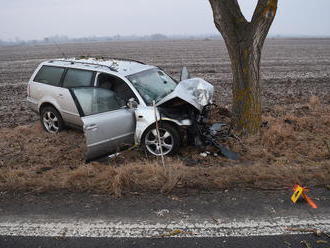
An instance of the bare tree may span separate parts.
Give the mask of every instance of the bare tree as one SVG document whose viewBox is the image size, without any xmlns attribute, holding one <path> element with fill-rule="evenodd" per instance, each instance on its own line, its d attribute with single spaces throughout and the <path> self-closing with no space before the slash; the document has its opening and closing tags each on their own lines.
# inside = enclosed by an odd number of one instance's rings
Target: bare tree
<svg viewBox="0 0 330 248">
<path fill-rule="evenodd" d="M 232 88 L 233 94 L 233 117 L 234 123 L 237 129 L 249 134 L 257 133 L 259 131 L 261 122 L 261 98 L 260 75 L 260 62 L 263 45 L 272 23 L 275 17 L 277 8 L 278 0 L 259 0 L 252 18 L 250 22 L 246 20 L 240 9 L 237 0 L 209 0 L 213 11 L 215 25 L 223 37 L 227 47 L 231 62 L 233 77 L 233 84 Z"/>
</svg>

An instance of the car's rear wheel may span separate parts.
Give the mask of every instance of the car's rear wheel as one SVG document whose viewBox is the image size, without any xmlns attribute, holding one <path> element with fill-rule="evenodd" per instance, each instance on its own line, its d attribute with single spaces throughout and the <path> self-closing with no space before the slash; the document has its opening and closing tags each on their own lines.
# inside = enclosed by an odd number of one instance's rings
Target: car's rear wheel
<svg viewBox="0 0 330 248">
<path fill-rule="evenodd" d="M 145 150 L 150 154 L 156 156 L 161 156 L 161 154 L 166 155 L 172 155 L 177 152 L 181 145 L 181 140 L 179 132 L 176 127 L 170 124 L 166 123 L 161 123 L 159 127 L 160 144 L 158 137 L 156 128 L 155 124 L 147 129 L 142 138 L 142 144 Z"/>
<path fill-rule="evenodd" d="M 64 122 L 60 114 L 54 107 L 48 106 L 46 107 L 45 107 L 41 110 L 40 119 L 42 125 L 45 130 L 46 131 L 50 133 L 57 133 L 63 130 L 64 128 Z"/>
</svg>

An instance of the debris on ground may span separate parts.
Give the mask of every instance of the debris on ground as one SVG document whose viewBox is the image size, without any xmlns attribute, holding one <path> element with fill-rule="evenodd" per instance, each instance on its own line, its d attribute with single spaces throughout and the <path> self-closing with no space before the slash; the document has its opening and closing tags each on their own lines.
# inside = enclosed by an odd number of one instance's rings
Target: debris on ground
<svg viewBox="0 0 330 248">
<path fill-rule="evenodd" d="M 224 122 L 219 122 L 218 120 L 224 118 L 221 114 L 222 112 L 216 110 L 223 109 L 215 104 L 211 103 L 204 106 L 200 113 L 196 114 L 192 114 L 193 118 L 191 118 L 193 122 L 192 126 L 189 132 L 189 136 L 194 137 L 191 139 L 191 143 L 198 147 L 212 147 L 217 150 L 212 152 L 213 154 L 220 155 L 227 158 L 231 160 L 238 160 L 240 157 L 239 153 L 231 150 L 225 143 L 231 139 L 235 139 L 242 143 L 239 137 L 233 133 L 231 125 Z M 211 154 L 209 151 L 200 153 L 200 156 L 204 157 L 204 158 Z M 211 117 L 215 112 L 218 116 L 217 120 Z"/>
<path fill-rule="evenodd" d="M 288 245 L 287 246 L 287 248 L 291 248 L 292 246 L 292 244 L 286 241 L 284 241 L 284 244 Z"/>
<path fill-rule="evenodd" d="M 110 159 L 115 158 L 119 156 L 121 154 L 119 153 L 114 153 L 116 154 L 112 154 L 107 157 Z"/>
<path fill-rule="evenodd" d="M 324 240 L 317 240 L 316 243 L 319 244 L 328 244 L 328 241 Z"/>
<path fill-rule="evenodd" d="M 170 232 L 159 235 L 159 237 L 163 238 L 164 237 L 170 237 L 180 235 L 196 235 L 192 232 L 188 232 L 180 229 L 176 229 L 172 231 L 170 231 Z"/>
<path fill-rule="evenodd" d="M 208 156 L 208 153 L 204 152 L 199 154 L 201 155 L 200 156 L 205 158 L 206 157 Z"/>
<path fill-rule="evenodd" d="M 219 150 L 218 155 L 221 155 L 229 159 L 234 160 L 238 160 L 240 159 L 240 155 L 237 153 L 230 150 L 224 146 L 217 143 L 215 143 L 215 146 L 220 149 Z"/>
<path fill-rule="evenodd" d="M 168 215 L 170 211 L 167 209 L 163 209 L 156 212 L 156 214 L 157 216 L 162 217 L 166 215 L 167 213 Z"/>
<path fill-rule="evenodd" d="M 171 198 L 169 199 L 176 201 L 181 201 L 182 199 L 177 196 L 173 195 L 168 197 Z"/>
<path fill-rule="evenodd" d="M 300 244 L 302 244 L 307 248 L 312 248 L 312 246 L 308 241 L 304 240 L 300 242 L 302 243 Z"/>
<path fill-rule="evenodd" d="M 288 231 L 295 232 L 309 233 L 313 233 L 315 236 L 320 237 L 323 235 L 328 236 L 326 237 L 330 238 L 329 234 L 326 233 L 320 230 L 312 228 L 287 228 Z"/>
</svg>

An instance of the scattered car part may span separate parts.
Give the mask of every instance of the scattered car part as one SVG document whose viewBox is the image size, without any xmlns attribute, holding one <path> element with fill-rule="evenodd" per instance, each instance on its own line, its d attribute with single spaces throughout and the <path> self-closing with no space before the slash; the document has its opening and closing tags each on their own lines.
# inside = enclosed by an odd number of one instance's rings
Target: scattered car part
<svg viewBox="0 0 330 248">
<path fill-rule="evenodd" d="M 205 152 L 201 153 L 200 152 L 200 156 L 204 157 L 204 158 L 208 156 L 209 155 Z"/>
<path fill-rule="evenodd" d="M 226 139 L 231 137 L 237 139 L 237 136 L 233 135 L 231 128 L 227 124 L 221 123 L 216 123 L 209 125 L 207 119 L 208 121 L 208 116 L 210 112 L 210 108 L 215 104 L 207 104 L 204 108 L 201 114 L 195 120 L 195 139 L 202 143 L 204 145 L 210 145 L 215 147 L 219 149 L 218 154 L 223 156 L 232 160 L 239 160 L 240 156 L 239 154 L 230 150 L 218 141 L 222 139 Z"/>
<path fill-rule="evenodd" d="M 224 146 L 216 142 L 212 144 L 219 149 L 218 155 L 221 155 L 229 159 L 234 160 L 238 160 L 240 159 L 240 155 L 237 153 L 230 150 Z"/>
</svg>

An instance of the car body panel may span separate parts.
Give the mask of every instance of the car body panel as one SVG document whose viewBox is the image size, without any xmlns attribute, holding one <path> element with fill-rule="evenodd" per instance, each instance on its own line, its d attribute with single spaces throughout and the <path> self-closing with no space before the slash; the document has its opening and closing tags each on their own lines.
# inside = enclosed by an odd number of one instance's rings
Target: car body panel
<svg viewBox="0 0 330 248">
<path fill-rule="evenodd" d="M 32 110 L 33 112 L 38 113 L 39 113 L 39 108 L 38 106 L 40 101 L 39 101 L 36 99 L 29 96 L 28 95 L 27 100 L 28 108 Z"/>
<path fill-rule="evenodd" d="M 205 106 L 212 103 L 214 91 L 214 86 L 202 79 L 198 78 L 192 78 L 194 79 L 189 79 L 181 81 L 177 86 L 175 90 L 155 104 L 160 107 L 173 99 L 178 98 L 185 102 L 189 103 L 191 105 L 201 112 Z"/>
<path fill-rule="evenodd" d="M 36 94 L 30 96 L 33 100 L 30 102 L 34 101 L 38 102 L 38 111 L 40 111 L 41 106 L 46 103 L 53 105 L 60 113 L 64 121 L 68 123 L 72 123 L 74 125 L 82 126 L 82 124 L 78 110 L 73 100 L 69 90 L 65 88 L 47 85 L 41 83 L 33 82 L 31 84 L 31 88 L 35 87 L 37 89 L 30 91 Z"/>
<path fill-rule="evenodd" d="M 127 109 L 119 109 L 119 110 L 108 112 L 98 114 L 84 117 L 81 118 L 84 126 L 83 130 L 85 134 L 87 147 L 87 151 L 86 156 L 87 160 L 92 160 L 99 157 L 105 156 L 105 155 L 120 151 L 124 147 L 134 146 L 135 123 L 136 123 L 134 111 Z"/>
<path fill-rule="evenodd" d="M 157 107 L 155 110 L 154 107 L 149 106 L 145 107 L 140 107 L 140 106 L 135 110 L 136 120 L 135 141 L 136 144 L 140 144 L 142 141 L 142 137 L 146 130 L 156 122 L 156 117 L 158 122 L 159 121 L 165 121 L 172 122 L 174 125 L 179 126 L 188 126 L 192 125 L 192 121 L 188 119 L 178 120 L 166 117 L 166 116 L 161 115 Z"/>
</svg>

